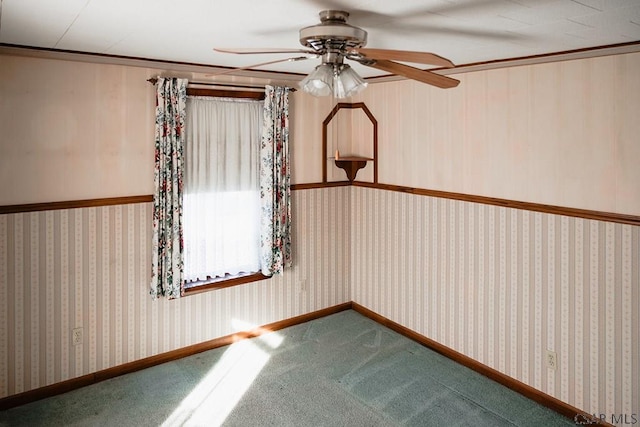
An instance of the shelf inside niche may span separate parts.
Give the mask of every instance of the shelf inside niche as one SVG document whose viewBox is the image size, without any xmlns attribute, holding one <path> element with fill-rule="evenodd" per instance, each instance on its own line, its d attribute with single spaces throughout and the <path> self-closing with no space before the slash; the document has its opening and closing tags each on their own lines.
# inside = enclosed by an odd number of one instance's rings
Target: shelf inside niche
<svg viewBox="0 0 640 427">
<path fill-rule="evenodd" d="M 336 166 L 344 170 L 345 171 L 350 182 L 353 182 L 355 179 L 358 171 L 366 166 L 367 162 L 375 159 L 371 158 L 358 156 L 340 156 L 336 159 L 335 157 L 331 157 L 334 161 Z"/>
<path fill-rule="evenodd" d="M 367 162 L 372 162 L 373 174 L 373 183 L 378 183 L 378 142 L 377 121 L 363 102 L 356 103 L 337 103 L 332 110 L 325 118 L 322 124 L 322 151 L 324 155 L 321 157 L 322 161 L 322 182 L 327 183 L 328 169 L 332 160 L 337 168 L 344 169 L 350 183 L 354 181 L 359 170 L 367 166 Z M 368 148 L 365 150 L 361 143 L 366 141 L 358 141 L 358 147 L 363 150 L 368 154 L 372 152 L 372 156 L 362 155 L 342 155 L 336 150 L 338 155 L 338 159 L 330 155 L 334 154 L 328 149 L 328 127 L 331 122 L 339 111 L 344 109 L 351 110 L 355 113 L 365 114 L 366 118 L 360 118 L 360 121 L 364 121 L 363 126 L 367 125 L 366 120 L 370 121 L 372 128 L 372 151 Z M 337 140 L 333 145 L 332 149 L 337 149 Z"/>
</svg>

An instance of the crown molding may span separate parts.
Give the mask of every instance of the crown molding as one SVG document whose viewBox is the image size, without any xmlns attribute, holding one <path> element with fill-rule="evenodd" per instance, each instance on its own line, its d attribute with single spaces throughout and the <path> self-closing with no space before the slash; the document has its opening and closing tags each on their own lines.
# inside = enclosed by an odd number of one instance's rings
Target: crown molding
<svg viewBox="0 0 640 427">
<path fill-rule="evenodd" d="M 213 82 L 234 83 L 241 79 L 256 79 L 255 83 L 289 85 L 293 82 L 297 82 L 304 78 L 304 74 L 279 72 L 260 70 L 240 70 L 229 73 L 230 67 L 216 66 L 217 65 L 162 60 L 106 54 L 7 44 L 0 43 L 0 54 L 84 62 L 160 69 L 167 73 L 188 73 L 192 79 L 194 74 L 202 74 L 206 76 L 218 72 L 226 72 L 222 75 L 209 77 Z M 429 71 L 444 75 L 456 74 L 520 66 L 624 54 L 640 52 L 640 40 L 632 42 L 521 57 L 503 59 L 459 65 L 452 68 L 443 68 L 429 69 Z M 386 82 L 404 80 L 404 76 L 386 75 L 364 78 L 368 83 L 382 83 Z"/>
<path fill-rule="evenodd" d="M 234 67 L 228 67 L 197 63 L 161 60 L 146 58 L 66 50 L 28 46 L 23 46 L 0 43 L 0 55 L 6 55 L 68 61 L 72 61 L 99 64 L 118 65 L 154 69 L 158 70 L 158 74 L 162 74 L 217 83 L 230 84 L 251 80 L 251 83 L 266 85 L 270 84 L 287 86 L 297 82 L 304 78 L 304 74 L 289 73 L 260 70 L 239 70 L 232 73 L 227 72 Z M 225 71 L 225 74 L 214 76 L 213 74 Z"/>
</svg>

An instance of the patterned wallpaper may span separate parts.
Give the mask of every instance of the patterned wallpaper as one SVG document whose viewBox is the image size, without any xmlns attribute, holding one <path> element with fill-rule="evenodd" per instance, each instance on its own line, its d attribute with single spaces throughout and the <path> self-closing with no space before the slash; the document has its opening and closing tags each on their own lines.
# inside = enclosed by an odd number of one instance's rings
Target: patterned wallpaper
<svg viewBox="0 0 640 427">
<path fill-rule="evenodd" d="M 0 398 L 246 329 L 248 325 L 261 325 L 352 300 L 388 318 L 574 406 L 595 413 L 640 413 L 640 231 L 639 227 L 361 187 L 338 187 L 294 191 L 295 266 L 280 278 L 190 296 L 177 301 L 153 300 L 148 296 L 151 207 L 150 203 L 3 215 L 0 220 Z M 557 352 L 558 370 L 549 370 L 544 362 L 547 349 Z M 71 329 L 80 326 L 84 329 L 83 345 L 71 345 Z"/>
<path fill-rule="evenodd" d="M 293 191 L 294 236 L 294 266 L 281 277 L 186 297 L 179 300 L 152 300 L 148 293 L 150 277 L 151 203 L 0 215 L 0 397 L 11 395 L 247 329 L 247 325 L 258 326 L 350 301 L 348 279 L 350 266 L 348 244 L 349 220 L 350 188 L 341 188 Z M 83 327 L 83 344 L 72 345 L 71 334 L 74 327 Z"/>
<path fill-rule="evenodd" d="M 351 216 L 352 238 L 352 269 L 351 292 L 354 301 L 421 334 L 574 406 L 592 413 L 640 414 L 640 227 L 560 216 L 501 207 L 358 187 L 353 187 Z M 545 359 L 547 349 L 557 352 L 558 370 L 547 369 Z"/>
</svg>

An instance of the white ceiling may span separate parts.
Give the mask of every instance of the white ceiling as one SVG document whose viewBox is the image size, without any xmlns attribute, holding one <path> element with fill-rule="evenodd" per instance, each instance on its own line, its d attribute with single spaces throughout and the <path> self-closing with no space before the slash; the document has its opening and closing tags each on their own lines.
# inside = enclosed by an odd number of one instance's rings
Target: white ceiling
<svg viewBox="0 0 640 427">
<path fill-rule="evenodd" d="M 88 0 L 0 0 L 0 43 L 15 45 L 230 67 L 237 67 L 285 58 L 291 55 L 236 55 L 213 52 L 212 47 L 249 48 L 300 48 L 298 29 L 319 23 L 318 12 L 325 9 L 342 9 L 351 13 L 349 23 L 367 30 L 369 35 L 368 47 L 432 52 L 448 58 L 458 65 L 522 57 L 640 41 L 640 0 L 309 0 Z M 266 70 L 307 74 L 320 62 L 317 58 L 304 61 L 268 65 Z M 381 71 L 351 63 L 362 76 L 379 76 Z"/>
</svg>

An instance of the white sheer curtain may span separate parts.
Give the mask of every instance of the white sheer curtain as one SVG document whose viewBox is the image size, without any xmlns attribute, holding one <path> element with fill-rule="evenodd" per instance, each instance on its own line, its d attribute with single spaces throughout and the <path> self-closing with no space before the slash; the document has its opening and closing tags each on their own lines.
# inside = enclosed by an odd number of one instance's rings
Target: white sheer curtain
<svg viewBox="0 0 640 427">
<path fill-rule="evenodd" d="M 263 122 L 263 101 L 200 97 L 187 97 L 185 156 L 184 198 L 183 228 L 184 232 L 185 281 L 205 280 L 209 277 L 222 277 L 227 274 L 250 273 L 260 271 L 260 200 L 259 165 L 260 145 Z"/>
</svg>

